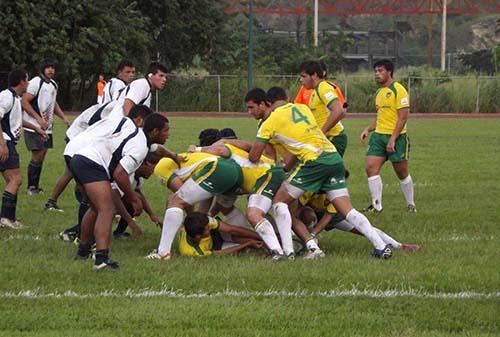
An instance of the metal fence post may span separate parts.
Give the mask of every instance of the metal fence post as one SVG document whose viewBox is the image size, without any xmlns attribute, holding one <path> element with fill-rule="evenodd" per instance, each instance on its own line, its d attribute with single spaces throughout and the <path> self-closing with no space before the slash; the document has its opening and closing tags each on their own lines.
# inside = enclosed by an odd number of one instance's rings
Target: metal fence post
<svg viewBox="0 0 500 337">
<path fill-rule="evenodd" d="M 220 75 L 217 75 L 218 92 L 218 112 L 221 112 L 221 79 Z"/>
<path fill-rule="evenodd" d="M 411 102 L 411 76 L 408 76 L 408 93 L 410 102 L 409 113 L 411 110 L 411 105 L 412 107 Z"/>
<path fill-rule="evenodd" d="M 345 79 L 344 92 L 346 102 L 349 102 L 348 95 L 348 80 L 347 78 Z"/>
<path fill-rule="evenodd" d="M 476 77 L 476 105 L 475 112 L 478 113 L 479 113 L 479 109 L 480 107 L 479 103 L 480 93 L 480 81 L 479 77 Z"/>
<path fill-rule="evenodd" d="M 156 94 L 155 97 L 156 95 L 155 111 L 158 112 L 159 112 L 159 90 L 156 90 Z"/>
</svg>

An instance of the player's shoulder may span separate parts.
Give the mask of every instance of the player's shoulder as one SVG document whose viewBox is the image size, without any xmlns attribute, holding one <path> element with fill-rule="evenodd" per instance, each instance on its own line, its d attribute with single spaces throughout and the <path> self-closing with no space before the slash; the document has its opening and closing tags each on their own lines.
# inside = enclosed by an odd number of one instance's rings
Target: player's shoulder
<svg viewBox="0 0 500 337">
<path fill-rule="evenodd" d="M 407 91 L 405 87 L 400 83 L 396 81 L 395 81 L 391 83 L 388 88 L 389 89 L 394 92 L 395 95 L 398 96 L 407 94 Z"/>
</svg>

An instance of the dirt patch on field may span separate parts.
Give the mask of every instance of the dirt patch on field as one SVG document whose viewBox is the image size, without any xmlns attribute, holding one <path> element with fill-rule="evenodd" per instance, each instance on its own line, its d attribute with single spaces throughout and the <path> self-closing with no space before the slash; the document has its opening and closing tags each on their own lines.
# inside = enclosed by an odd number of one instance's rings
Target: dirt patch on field
<svg viewBox="0 0 500 337">
<path fill-rule="evenodd" d="M 500 119 L 500 113 L 485 114 L 467 113 L 412 113 L 409 118 L 418 119 Z M 193 118 L 231 118 L 235 117 L 240 118 L 250 118 L 249 114 L 242 112 L 163 112 L 168 116 L 176 117 Z M 359 119 L 372 118 L 376 117 L 374 113 L 348 113 L 346 118 Z M 81 112 L 73 111 L 66 111 L 65 113 L 69 115 L 77 115 Z"/>
</svg>

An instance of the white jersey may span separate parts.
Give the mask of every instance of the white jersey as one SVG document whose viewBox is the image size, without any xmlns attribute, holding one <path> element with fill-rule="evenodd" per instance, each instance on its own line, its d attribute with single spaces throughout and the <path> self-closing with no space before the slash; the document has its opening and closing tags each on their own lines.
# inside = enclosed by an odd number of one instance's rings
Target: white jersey
<svg viewBox="0 0 500 337">
<path fill-rule="evenodd" d="M 52 133 L 55 106 L 58 87 L 54 80 L 45 81 L 41 76 L 37 76 L 29 81 L 27 92 L 28 93 L 34 96 L 34 97 L 30 103 L 34 110 L 47 122 L 48 126 L 46 133 Z M 26 121 L 34 125 L 39 126 L 38 121 L 24 110 L 23 119 Z M 31 132 L 35 132 L 35 130 L 24 128 L 24 130 Z"/>
<path fill-rule="evenodd" d="M 108 174 L 108 178 L 112 178 L 113 172 L 119 163 L 129 175 L 134 173 L 144 160 L 149 150 L 147 139 L 142 129 L 137 128 L 134 123 L 130 118 L 124 117 L 119 120 L 110 118 L 99 121 L 80 134 L 66 146 L 64 154 L 71 157 L 75 155 L 81 155 L 89 159 L 102 166 Z"/>
<path fill-rule="evenodd" d="M 144 178 L 140 177 L 136 177 L 135 174 L 131 174 L 130 176 L 129 174 L 129 179 L 130 185 L 133 191 L 140 189 L 142 187 L 144 180 Z M 114 180 L 111 184 L 112 188 L 118 191 L 121 197 L 123 197 L 124 193 L 123 192 L 118 186 Z"/>
<path fill-rule="evenodd" d="M 103 90 L 103 94 L 101 103 L 105 103 L 116 100 L 121 96 L 121 94 L 126 87 L 127 85 L 122 79 L 118 78 L 114 78 L 110 79 L 104 87 Z"/>
<path fill-rule="evenodd" d="M 9 88 L 0 92 L 0 115 L 2 131 L 2 135 L 5 140 L 16 142 L 20 137 L 21 130 L 22 126 L 22 122 L 23 114 L 21 104 L 21 97 L 18 97 L 16 93 L 12 88 Z"/>
<path fill-rule="evenodd" d="M 103 104 L 96 104 L 88 108 L 82 112 L 78 116 L 72 123 L 66 132 L 66 137 L 70 140 L 74 139 L 77 135 L 84 131 L 90 126 L 103 119 L 107 118 L 117 103 L 117 101 L 113 101 Z"/>
<path fill-rule="evenodd" d="M 118 99 L 118 102 L 111 113 L 113 117 L 123 116 L 123 104 L 126 98 L 127 99 L 131 100 L 134 104 L 138 105 L 142 104 L 150 107 L 151 99 L 151 87 L 148 80 L 145 78 L 132 81 L 124 90 Z"/>
</svg>

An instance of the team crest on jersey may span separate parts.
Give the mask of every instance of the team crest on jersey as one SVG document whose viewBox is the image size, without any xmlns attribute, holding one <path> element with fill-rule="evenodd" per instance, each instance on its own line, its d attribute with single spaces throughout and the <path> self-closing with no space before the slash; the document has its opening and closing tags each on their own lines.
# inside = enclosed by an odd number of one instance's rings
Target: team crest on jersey
<svg viewBox="0 0 500 337">
<path fill-rule="evenodd" d="M 387 99 L 391 97 L 391 92 L 387 92 L 386 95 L 386 97 Z"/>
</svg>

